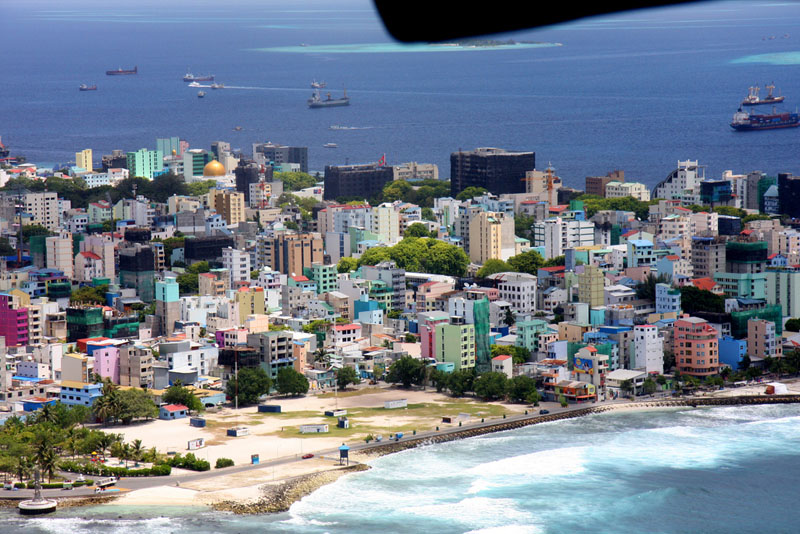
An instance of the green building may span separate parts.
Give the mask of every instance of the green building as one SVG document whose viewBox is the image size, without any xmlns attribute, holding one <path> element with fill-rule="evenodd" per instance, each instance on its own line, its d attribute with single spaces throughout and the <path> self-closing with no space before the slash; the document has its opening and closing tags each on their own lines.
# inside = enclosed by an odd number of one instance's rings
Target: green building
<svg viewBox="0 0 800 534">
<path fill-rule="evenodd" d="M 67 330 L 67 342 L 74 342 L 80 339 L 99 337 L 104 336 L 104 325 L 102 307 L 93 306 L 89 307 L 85 306 L 72 306 L 67 308 L 66 312 Z"/>
<path fill-rule="evenodd" d="M 326 265 L 321 263 L 312 263 L 311 267 L 304 267 L 303 273 L 306 277 L 315 282 L 316 286 L 316 293 L 321 294 L 339 290 L 338 277 L 338 270 L 335 264 Z"/>
<path fill-rule="evenodd" d="M 137 151 L 127 153 L 127 168 L 129 171 L 129 176 L 146 178 L 151 180 L 163 170 L 163 152 L 156 150 L 150 150 L 143 148 Z"/>
<path fill-rule="evenodd" d="M 436 361 L 452 363 L 455 371 L 476 367 L 476 325 L 464 323 L 463 317 L 451 317 L 450 322 L 437 324 L 435 327 Z"/>
</svg>

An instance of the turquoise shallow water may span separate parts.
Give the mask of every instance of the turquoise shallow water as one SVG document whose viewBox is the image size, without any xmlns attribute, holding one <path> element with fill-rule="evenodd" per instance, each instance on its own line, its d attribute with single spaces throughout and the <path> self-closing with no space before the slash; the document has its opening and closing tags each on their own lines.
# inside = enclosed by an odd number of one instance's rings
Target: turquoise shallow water
<svg viewBox="0 0 800 534">
<path fill-rule="evenodd" d="M 688 409 L 604 414 L 411 450 L 377 459 L 372 470 L 341 479 L 296 503 L 287 514 L 244 517 L 186 509 L 152 510 L 120 507 L 66 510 L 48 518 L 29 520 L 4 511 L 0 517 L 12 532 L 67 534 L 135 533 L 224 534 L 267 532 L 353 534 L 380 532 L 501 533 L 554 533 L 591 531 L 595 533 L 749 533 L 766 529 L 772 533 L 797 533 L 796 482 L 800 476 L 800 405 Z"/>
</svg>

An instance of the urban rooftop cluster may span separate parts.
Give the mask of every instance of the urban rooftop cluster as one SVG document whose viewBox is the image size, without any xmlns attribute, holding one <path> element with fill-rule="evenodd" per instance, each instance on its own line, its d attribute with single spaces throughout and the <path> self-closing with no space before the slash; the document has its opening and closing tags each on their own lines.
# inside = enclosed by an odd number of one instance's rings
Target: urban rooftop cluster
<svg viewBox="0 0 800 534">
<path fill-rule="evenodd" d="M 451 153 L 449 181 L 441 179 L 437 165 L 420 163 L 333 165 L 309 175 L 307 148 L 257 142 L 247 157 L 220 140 L 205 151 L 175 137 L 156 140 L 156 150 L 116 151 L 96 162 L 90 148 L 77 153 L 75 165 L 51 169 L 8 157 L 0 172 L 0 323 L 0 421 L 25 416 L 54 403 L 85 407 L 102 421 L 117 416 L 102 399 L 114 388 L 144 388 L 164 419 L 194 408 L 170 402 L 169 387 L 188 386 L 200 409 L 233 402 L 230 385 L 239 372 L 263 379 L 245 401 L 253 403 L 272 391 L 307 393 L 363 380 L 432 385 L 458 396 L 473 391 L 480 397 L 581 403 L 663 391 L 677 391 L 799 370 L 800 320 L 800 252 L 800 177 L 755 171 L 709 179 L 698 161 L 680 161 L 652 191 L 619 171 L 585 178 L 585 192 L 565 186 L 552 168 L 537 171 L 534 153 L 487 148 Z M 519 376 L 530 378 L 526 391 L 513 393 L 509 384 Z"/>
</svg>

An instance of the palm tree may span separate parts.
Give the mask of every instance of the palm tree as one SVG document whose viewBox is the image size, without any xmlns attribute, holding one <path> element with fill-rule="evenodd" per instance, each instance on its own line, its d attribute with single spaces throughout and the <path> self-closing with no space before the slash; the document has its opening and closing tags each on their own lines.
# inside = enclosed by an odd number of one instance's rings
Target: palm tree
<svg viewBox="0 0 800 534">
<path fill-rule="evenodd" d="M 35 454 L 35 460 L 42 472 L 48 475 L 48 479 L 50 482 L 56 469 L 56 465 L 58 460 L 58 456 L 54 448 L 48 444 L 42 443 L 37 448 Z"/>
<path fill-rule="evenodd" d="M 142 460 L 145 450 L 140 439 L 137 439 L 132 442 L 130 449 L 131 457 L 137 463 Z"/>
</svg>

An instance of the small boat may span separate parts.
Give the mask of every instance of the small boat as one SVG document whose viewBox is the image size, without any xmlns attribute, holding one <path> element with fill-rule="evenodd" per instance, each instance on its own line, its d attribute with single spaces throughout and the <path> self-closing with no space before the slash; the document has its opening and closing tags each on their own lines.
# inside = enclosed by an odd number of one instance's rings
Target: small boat
<svg viewBox="0 0 800 534">
<path fill-rule="evenodd" d="M 89 86 L 85 84 L 81 84 L 79 87 L 79 91 L 96 91 L 97 89 L 97 84 Z"/>
<path fill-rule="evenodd" d="M 327 84 L 324 82 L 318 82 L 315 80 L 313 80 L 311 84 L 311 88 L 316 89 L 318 89 L 325 88 Z"/>
<path fill-rule="evenodd" d="M 215 90 L 218 89 L 223 89 L 225 88 L 224 84 L 220 83 L 219 84 L 215 83 L 212 83 L 210 87 Z"/>
<path fill-rule="evenodd" d="M 235 131 L 242 131 L 242 126 L 236 126 L 232 129 Z"/>
<path fill-rule="evenodd" d="M 335 143 L 326 143 L 326 144 L 322 146 L 325 148 L 338 148 L 338 145 Z"/>
<path fill-rule="evenodd" d="M 203 91 L 199 91 L 197 94 L 198 98 L 202 98 L 207 94 Z"/>
<path fill-rule="evenodd" d="M 197 82 L 192 82 L 187 86 L 192 87 L 202 87 L 202 85 Z"/>
</svg>

